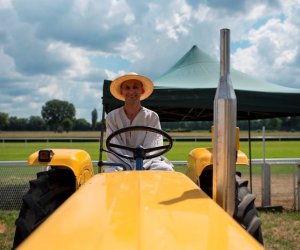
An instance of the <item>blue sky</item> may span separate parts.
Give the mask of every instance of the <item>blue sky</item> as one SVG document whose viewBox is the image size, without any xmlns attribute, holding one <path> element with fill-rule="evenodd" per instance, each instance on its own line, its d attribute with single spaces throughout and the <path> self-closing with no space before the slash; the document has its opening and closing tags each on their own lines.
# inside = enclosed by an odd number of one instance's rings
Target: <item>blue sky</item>
<svg viewBox="0 0 300 250">
<path fill-rule="evenodd" d="M 90 123 L 92 110 L 96 108 L 100 118 L 102 109 L 101 105 L 102 85 L 104 79 L 112 79 L 126 72 L 135 72 L 146 75 L 154 80 L 164 73 L 194 45 L 214 57 L 219 59 L 219 37 L 220 29 L 228 27 L 231 31 L 231 63 L 234 68 L 251 75 L 274 83 L 300 89 L 300 0 L 248 0 L 244 1 L 226 0 L 207 0 L 200 1 L 192 0 L 152 1 L 130 0 L 59 0 L 55 1 L 45 0 L 0 0 L 0 111 L 14 116 L 27 118 L 41 114 L 41 108 L 48 100 L 55 99 L 67 100 L 75 105 L 77 118 L 86 118 Z"/>
</svg>

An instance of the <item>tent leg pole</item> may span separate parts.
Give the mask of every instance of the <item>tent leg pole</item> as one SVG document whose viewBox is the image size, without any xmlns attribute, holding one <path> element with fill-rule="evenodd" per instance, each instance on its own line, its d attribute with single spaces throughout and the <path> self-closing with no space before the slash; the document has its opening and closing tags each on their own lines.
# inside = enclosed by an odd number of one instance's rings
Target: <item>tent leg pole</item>
<svg viewBox="0 0 300 250">
<path fill-rule="evenodd" d="M 251 122 L 249 118 L 248 121 L 248 137 L 249 153 L 249 170 L 250 174 L 249 172 L 250 178 L 250 191 L 252 194 L 252 161 L 251 150 L 252 152 L 251 147 Z"/>
<path fill-rule="evenodd" d="M 98 173 L 102 172 L 101 171 L 101 165 L 103 158 L 103 149 L 104 133 L 104 128 L 105 130 L 104 126 L 105 112 L 105 106 L 103 103 L 102 115 L 101 124 L 101 128 L 100 145 L 99 159 L 98 166 Z"/>
<path fill-rule="evenodd" d="M 298 164 L 297 167 L 297 187 L 298 191 L 297 206 L 296 211 L 300 211 L 300 164 Z"/>
</svg>

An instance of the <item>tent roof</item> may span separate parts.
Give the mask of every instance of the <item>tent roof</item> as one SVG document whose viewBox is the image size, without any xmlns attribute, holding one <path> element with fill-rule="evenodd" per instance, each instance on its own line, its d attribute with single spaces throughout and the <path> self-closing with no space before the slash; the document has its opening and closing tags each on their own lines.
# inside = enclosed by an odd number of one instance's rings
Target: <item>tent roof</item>
<svg viewBox="0 0 300 250">
<path fill-rule="evenodd" d="M 197 46 L 193 46 L 178 62 L 159 78 L 155 82 L 155 89 L 152 95 L 142 103 L 147 107 L 155 111 L 159 114 L 161 121 L 184 121 L 213 120 L 213 105 L 215 94 L 219 79 L 220 64 L 211 57 L 200 50 Z M 255 119 L 290 116 L 296 116 L 300 115 L 300 89 L 289 88 L 259 80 L 231 68 L 231 77 L 237 100 L 237 116 L 238 120 L 249 119 Z M 119 101 L 110 94 L 109 89 L 110 81 L 105 79 L 103 89 L 103 103 L 106 113 L 123 104 Z"/>
<path fill-rule="evenodd" d="M 186 89 L 201 88 L 217 88 L 219 80 L 220 64 L 219 62 L 199 49 L 195 44 L 182 58 L 163 75 L 155 81 L 155 86 L 165 88 L 182 88 Z M 236 70 L 230 69 L 230 75 L 232 80 L 233 88 L 236 90 L 242 90 L 260 92 L 285 93 L 300 93 L 300 89 L 290 88 L 271 83 L 255 78 Z"/>
</svg>

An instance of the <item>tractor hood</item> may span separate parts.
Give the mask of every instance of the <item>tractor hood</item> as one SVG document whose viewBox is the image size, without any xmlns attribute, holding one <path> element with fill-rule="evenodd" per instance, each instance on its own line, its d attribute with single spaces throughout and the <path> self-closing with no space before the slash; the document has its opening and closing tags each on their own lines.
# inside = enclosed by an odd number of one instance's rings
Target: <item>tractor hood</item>
<svg viewBox="0 0 300 250">
<path fill-rule="evenodd" d="M 129 171 L 125 172 L 118 172 L 97 174 L 84 185 L 63 204 L 34 232 L 22 243 L 18 249 L 73 249 L 131 249 L 148 249 L 152 250 L 165 249 L 262 249 L 262 246 L 201 190 L 189 179 L 183 174 L 177 172 L 155 171 Z"/>
</svg>

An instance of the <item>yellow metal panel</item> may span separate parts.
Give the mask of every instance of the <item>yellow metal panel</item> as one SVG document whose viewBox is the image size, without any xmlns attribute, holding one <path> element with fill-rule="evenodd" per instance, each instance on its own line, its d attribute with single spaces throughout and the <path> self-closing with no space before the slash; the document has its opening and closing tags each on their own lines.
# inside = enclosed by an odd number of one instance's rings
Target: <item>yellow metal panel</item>
<svg viewBox="0 0 300 250">
<path fill-rule="evenodd" d="M 200 175 L 204 169 L 206 167 L 213 164 L 212 152 L 213 148 L 196 148 L 191 151 L 188 156 L 188 166 L 186 175 L 190 177 L 195 183 L 197 183 Z"/>
<path fill-rule="evenodd" d="M 239 165 L 247 165 L 248 167 L 249 163 L 249 160 L 246 154 L 240 150 L 238 150 L 237 159 L 236 164 Z"/>
<path fill-rule="evenodd" d="M 51 149 L 53 152 L 53 156 L 50 162 L 40 162 L 38 158 L 38 151 L 30 155 L 28 159 L 28 164 L 33 165 L 59 167 L 65 167 L 71 169 L 76 177 L 77 183 L 77 188 L 94 175 L 93 170 L 93 166 L 92 161 L 89 155 L 86 151 L 77 149 Z"/>
<path fill-rule="evenodd" d="M 187 176 L 196 183 L 198 183 L 198 181 L 199 177 L 204 169 L 208 166 L 213 165 L 213 148 L 196 148 L 192 150 L 191 150 L 188 156 L 187 164 L 188 166 L 186 173 Z M 237 159 L 236 164 L 239 165 L 249 165 L 249 161 L 247 155 L 240 150 L 238 150 L 237 155 Z"/>
<path fill-rule="evenodd" d="M 69 199 L 22 244 L 19 249 L 44 249 L 123 249 L 147 249 L 151 250 L 166 249 L 240 249 L 262 249 L 262 246 L 258 243 L 225 212 L 203 192 L 189 179 L 184 175 L 177 172 L 155 171 L 131 171 L 127 172 L 104 173 L 96 175 L 91 179 Z"/>
</svg>

